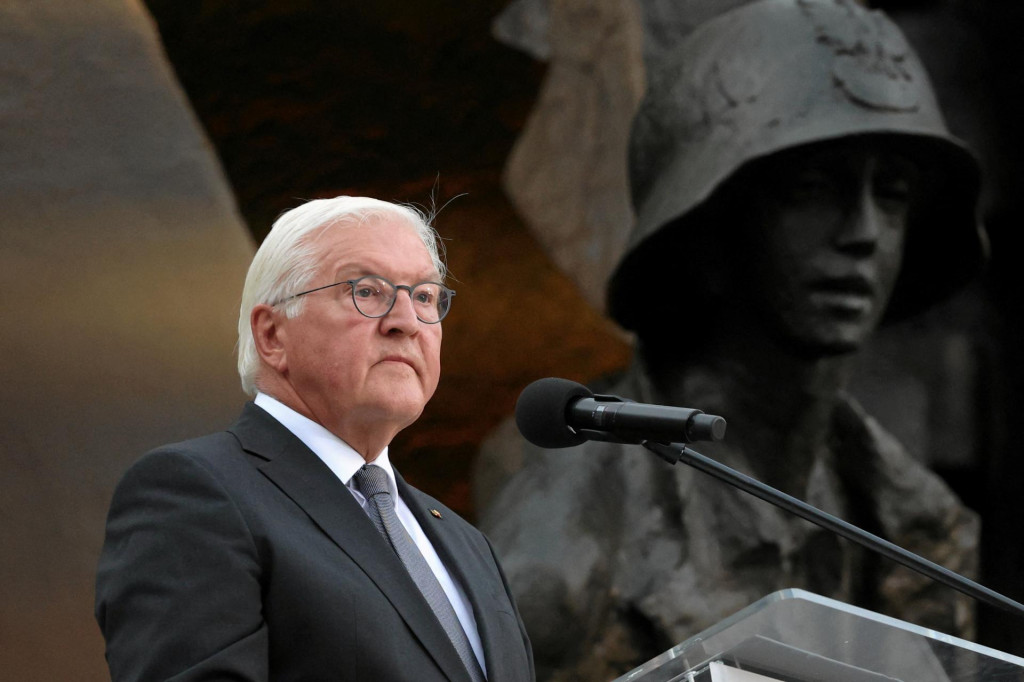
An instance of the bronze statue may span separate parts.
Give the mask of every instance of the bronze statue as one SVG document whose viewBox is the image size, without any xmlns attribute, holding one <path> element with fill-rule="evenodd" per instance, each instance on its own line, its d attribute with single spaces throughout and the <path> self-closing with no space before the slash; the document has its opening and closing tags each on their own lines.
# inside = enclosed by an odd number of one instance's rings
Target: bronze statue
<svg viewBox="0 0 1024 682">
<path fill-rule="evenodd" d="M 973 575 L 977 563 L 978 522 L 940 479 L 915 460 L 843 390 L 856 352 L 879 324 L 915 313 L 954 291 L 979 270 L 986 248 L 976 217 L 980 172 L 972 155 L 948 133 L 923 68 L 895 24 L 849 0 L 759 0 L 709 21 L 690 34 L 654 72 L 634 124 L 630 145 L 630 180 L 638 224 L 608 287 L 608 311 L 638 338 L 634 362 L 625 375 L 597 389 L 643 402 L 694 407 L 729 419 L 727 440 L 697 447 L 702 453 L 961 573 Z M 481 509 L 480 523 L 501 554 L 533 641 L 540 680 L 609 680 L 776 589 L 799 587 L 960 636 L 970 636 L 974 620 L 968 599 L 690 468 L 672 468 L 637 446 L 591 442 L 571 449 L 547 452 L 524 444 L 520 467 Z M 479 468 L 497 467 L 507 444 L 482 451 Z"/>
</svg>

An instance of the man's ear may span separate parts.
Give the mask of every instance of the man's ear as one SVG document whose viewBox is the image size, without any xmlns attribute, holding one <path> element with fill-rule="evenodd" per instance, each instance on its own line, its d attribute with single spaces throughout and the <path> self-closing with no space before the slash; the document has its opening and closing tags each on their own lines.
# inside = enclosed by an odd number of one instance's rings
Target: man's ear
<svg viewBox="0 0 1024 682">
<path fill-rule="evenodd" d="M 277 309 L 267 304 L 257 304 L 250 313 L 250 324 L 256 350 L 263 362 L 282 375 L 287 368 L 287 359 L 285 347 L 285 333 L 281 323 L 285 318 L 283 313 Z"/>
</svg>

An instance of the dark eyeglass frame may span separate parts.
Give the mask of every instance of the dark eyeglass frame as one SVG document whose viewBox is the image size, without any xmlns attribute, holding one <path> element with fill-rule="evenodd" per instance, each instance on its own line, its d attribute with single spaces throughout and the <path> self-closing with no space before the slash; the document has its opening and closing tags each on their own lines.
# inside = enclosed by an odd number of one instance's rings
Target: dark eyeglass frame
<svg viewBox="0 0 1024 682">
<path fill-rule="evenodd" d="M 350 285 L 350 293 L 355 309 L 363 316 L 372 319 L 378 319 L 384 317 L 390 313 L 397 299 L 399 290 L 406 290 L 412 300 L 414 290 L 422 285 L 429 284 L 437 287 L 447 293 L 449 302 L 447 307 L 438 315 L 438 319 L 433 321 L 425 320 L 416 314 L 417 319 L 421 322 L 427 324 L 438 324 L 446 317 L 451 308 L 451 300 L 456 295 L 456 291 L 445 286 L 438 282 L 430 280 L 421 281 L 412 285 L 401 285 L 395 284 L 386 278 L 378 275 L 365 275 L 358 278 L 341 281 L 307 290 L 284 298 L 273 304 L 276 306 L 295 298 L 326 289 L 345 284 Z M 394 289 L 394 294 L 391 298 L 386 310 L 378 315 L 369 315 L 362 310 L 355 294 L 357 283 L 368 279 L 378 280 L 387 284 Z"/>
</svg>

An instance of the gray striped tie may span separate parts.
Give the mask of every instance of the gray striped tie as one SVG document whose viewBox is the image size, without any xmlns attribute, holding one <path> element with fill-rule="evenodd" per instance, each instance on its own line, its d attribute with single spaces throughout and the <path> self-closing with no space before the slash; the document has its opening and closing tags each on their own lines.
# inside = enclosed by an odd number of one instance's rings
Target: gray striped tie
<svg viewBox="0 0 1024 682">
<path fill-rule="evenodd" d="M 377 529 L 389 542 L 420 590 L 446 632 L 474 682 L 484 682 L 485 678 L 468 639 L 448 598 L 433 572 L 395 513 L 393 500 L 388 488 L 386 471 L 378 466 L 364 465 L 355 474 L 356 486 L 367 499 L 366 510 Z"/>
</svg>

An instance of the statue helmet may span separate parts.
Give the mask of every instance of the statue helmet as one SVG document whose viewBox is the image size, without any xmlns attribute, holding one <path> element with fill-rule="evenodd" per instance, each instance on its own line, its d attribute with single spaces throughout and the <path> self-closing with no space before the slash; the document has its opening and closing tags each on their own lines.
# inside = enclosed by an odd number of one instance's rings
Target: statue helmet
<svg viewBox="0 0 1024 682">
<path fill-rule="evenodd" d="M 977 218 L 981 169 L 972 153 L 948 132 L 925 69 L 897 26 L 881 12 L 868 10 L 852 0 L 756 0 L 703 23 L 649 69 L 648 91 L 634 120 L 630 143 L 630 182 L 637 220 L 623 256 L 608 282 L 609 314 L 628 330 L 642 326 L 645 313 L 626 294 L 639 276 L 649 281 L 652 267 L 664 267 L 666 256 L 685 267 L 685 247 L 666 254 L 667 234 L 679 245 L 714 236 L 715 223 L 700 220 L 701 210 L 730 179 L 759 159 L 802 146 L 857 136 L 883 136 L 885 140 L 897 139 L 915 154 L 925 176 L 925 191 L 909 217 L 903 264 L 885 318 L 891 321 L 919 311 L 951 294 L 978 272 L 987 254 L 987 243 Z"/>
</svg>

